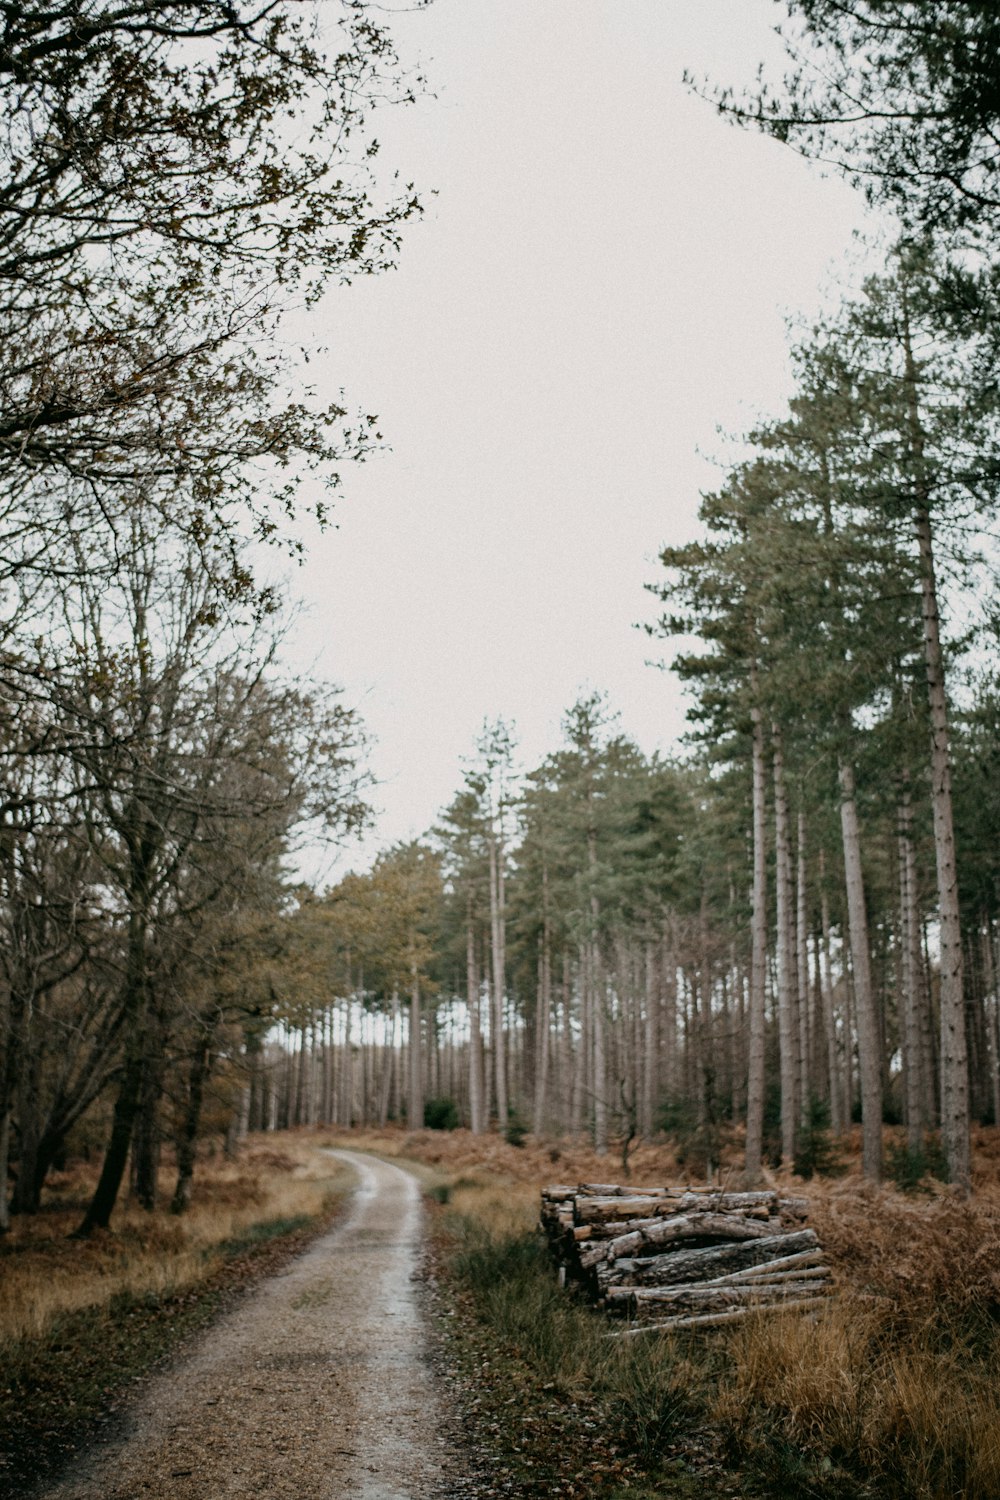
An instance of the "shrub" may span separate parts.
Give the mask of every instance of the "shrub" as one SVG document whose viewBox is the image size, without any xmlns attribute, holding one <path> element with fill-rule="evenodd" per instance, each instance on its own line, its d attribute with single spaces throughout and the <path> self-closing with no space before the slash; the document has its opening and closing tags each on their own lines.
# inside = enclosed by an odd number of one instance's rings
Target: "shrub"
<svg viewBox="0 0 1000 1500">
<path fill-rule="evenodd" d="M 809 1179 L 815 1176 L 828 1177 L 842 1175 L 845 1169 L 840 1150 L 830 1133 L 829 1107 L 826 1101 L 810 1093 L 805 1119 L 798 1135 L 793 1166 L 796 1173 L 803 1178 Z"/>
<path fill-rule="evenodd" d="M 426 1100 L 424 1108 L 424 1126 L 431 1129 L 451 1131 L 457 1129 L 460 1123 L 457 1105 L 453 1099 L 445 1097 Z"/>
<path fill-rule="evenodd" d="M 904 1193 L 930 1192 L 929 1179 L 948 1181 L 947 1163 L 938 1135 L 927 1133 L 920 1145 L 914 1148 L 905 1143 L 889 1144 L 886 1153 L 886 1172 L 891 1181 Z"/>
<path fill-rule="evenodd" d="M 721 1117 L 721 1102 L 714 1096 L 700 1107 L 683 1097 L 666 1098 L 660 1106 L 658 1127 L 671 1137 L 678 1165 L 696 1176 L 708 1178 L 719 1166 L 730 1140 L 731 1132 Z"/>
</svg>

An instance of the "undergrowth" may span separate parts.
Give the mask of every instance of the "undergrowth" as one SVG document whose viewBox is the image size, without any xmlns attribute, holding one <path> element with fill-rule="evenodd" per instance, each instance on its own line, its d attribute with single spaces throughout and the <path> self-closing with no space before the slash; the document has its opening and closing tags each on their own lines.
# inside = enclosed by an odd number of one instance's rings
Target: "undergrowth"
<svg viewBox="0 0 1000 1500">
<path fill-rule="evenodd" d="M 489 1189 L 485 1215 L 467 1210 L 477 1191 L 469 1184 L 453 1196 L 464 1208 L 437 1213 L 436 1236 L 451 1318 L 446 1319 L 451 1350 L 463 1371 L 469 1419 L 506 1465 L 507 1482 L 518 1495 L 555 1495 L 609 1499 L 724 1494 L 715 1484 L 719 1472 L 698 1421 L 705 1405 L 704 1374 L 680 1341 L 609 1339 L 606 1320 L 560 1285 L 546 1249 L 533 1231 L 517 1223 L 514 1207 Z"/>
<path fill-rule="evenodd" d="M 523 1192 L 481 1182 L 477 1190 L 467 1179 L 447 1209 L 436 1210 L 440 1262 L 455 1316 L 449 1320 L 480 1428 L 507 1458 L 517 1493 L 595 1497 L 729 1493 L 823 1500 L 955 1500 L 996 1500 L 1000 1490 L 1000 1211 L 989 1198 L 966 1204 L 944 1192 L 922 1202 L 854 1181 L 816 1186 L 810 1216 L 834 1264 L 837 1292 L 819 1315 L 768 1312 L 727 1329 L 677 1335 L 607 1336 L 616 1326 L 559 1283 L 546 1248 L 531 1226 Z"/>
</svg>

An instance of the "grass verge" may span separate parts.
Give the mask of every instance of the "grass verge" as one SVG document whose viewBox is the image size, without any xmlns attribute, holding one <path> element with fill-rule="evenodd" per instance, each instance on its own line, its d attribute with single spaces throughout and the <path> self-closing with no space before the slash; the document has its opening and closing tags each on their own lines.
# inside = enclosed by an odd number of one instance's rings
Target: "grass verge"
<svg viewBox="0 0 1000 1500">
<path fill-rule="evenodd" d="M 557 1496 L 572 1500 L 649 1500 L 735 1493 L 717 1456 L 717 1441 L 705 1425 L 708 1364 L 694 1360 L 682 1340 L 609 1340 L 606 1319 L 559 1287 L 546 1251 L 531 1227 L 535 1196 L 514 1184 L 479 1183 L 467 1177 L 455 1184 L 446 1206 L 431 1202 L 434 1276 L 439 1329 L 456 1384 L 465 1427 L 477 1449 L 488 1456 L 496 1492 L 524 1496 Z"/>
<path fill-rule="evenodd" d="M 917 1203 L 889 1190 L 876 1191 L 856 1182 L 815 1188 L 812 1217 L 837 1271 L 838 1293 L 818 1317 L 769 1312 L 726 1330 L 609 1340 L 610 1322 L 558 1286 L 547 1252 L 531 1228 L 538 1200 L 529 1184 L 479 1179 L 470 1174 L 454 1182 L 445 1204 L 431 1203 L 440 1322 L 469 1427 L 492 1458 L 509 1493 L 589 1500 L 732 1494 L 823 1500 L 955 1500 L 997 1500 L 1000 1484 L 1000 1209 L 988 1196 L 970 1205 L 945 1194 Z"/>
<path fill-rule="evenodd" d="M 66 1238 L 77 1216 L 76 1193 L 64 1187 L 62 1202 L 31 1222 L 19 1223 L 0 1251 L 0 1500 L 20 1500 L 70 1462 L 77 1451 L 114 1429 L 136 1384 L 246 1290 L 281 1268 L 335 1219 L 350 1176 L 335 1163 L 295 1140 L 247 1150 L 240 1162 L 207 1164 L 190 1218 L 174 1219 L 164 1212 L 140 1217 L 125 1209 L 113 1232 L 83 1246 Z"/>
</svg>

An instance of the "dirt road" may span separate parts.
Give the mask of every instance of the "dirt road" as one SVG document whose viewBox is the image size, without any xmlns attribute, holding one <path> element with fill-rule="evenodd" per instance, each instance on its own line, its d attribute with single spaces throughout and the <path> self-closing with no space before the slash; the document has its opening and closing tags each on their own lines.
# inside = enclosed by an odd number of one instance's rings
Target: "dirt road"
<svg viewBox="0 0 1000 1500">
<path fill-rule="evenodd" d="M 418 1255 L 421 1207 L 415 1178 L 393 1164 L 345 1151 L 335 1152 L 360 1178 L 346 1217 L 297 1261 L 199 1338 L 195 1349 L 149 1385 L 123 1441 L 101 1450 L 75 1476 L 44 1492 L 44 1500 L 222 1500 L 228 1496 L 257 1500 L 425 1500 L 468 1493 L 447 1438 L 447 1414 L 425 1354 L 426 1341 L 412 1281 Z"/>
</svg>

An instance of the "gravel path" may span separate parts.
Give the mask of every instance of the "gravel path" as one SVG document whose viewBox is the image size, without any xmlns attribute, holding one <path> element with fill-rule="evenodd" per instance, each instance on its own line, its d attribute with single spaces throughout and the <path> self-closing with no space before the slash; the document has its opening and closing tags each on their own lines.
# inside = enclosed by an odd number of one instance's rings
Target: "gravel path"
<svg viewBox="0 0 1000 1500">
<path fill-rule="evenodd" d="M 257 1500 L 426 1500 L 466 1493 L 448 1431 L 447 1411 L 425 1353 L 426 1343 L 412 1283 L 419 1250 L 421 1206 L 415 1178 L 391 1163 L 345 1151 L 335 1151 L 360 1177 L 347 1217 L 302 1256 L 199 1338 L 194 1350 L 153 1381 L 138 1406 L 125 1439 L 96 1453 L 87 1466 L 44 1493 L 40 1500 L 222 1500 L 229 1496 Z"/>
</svg>

